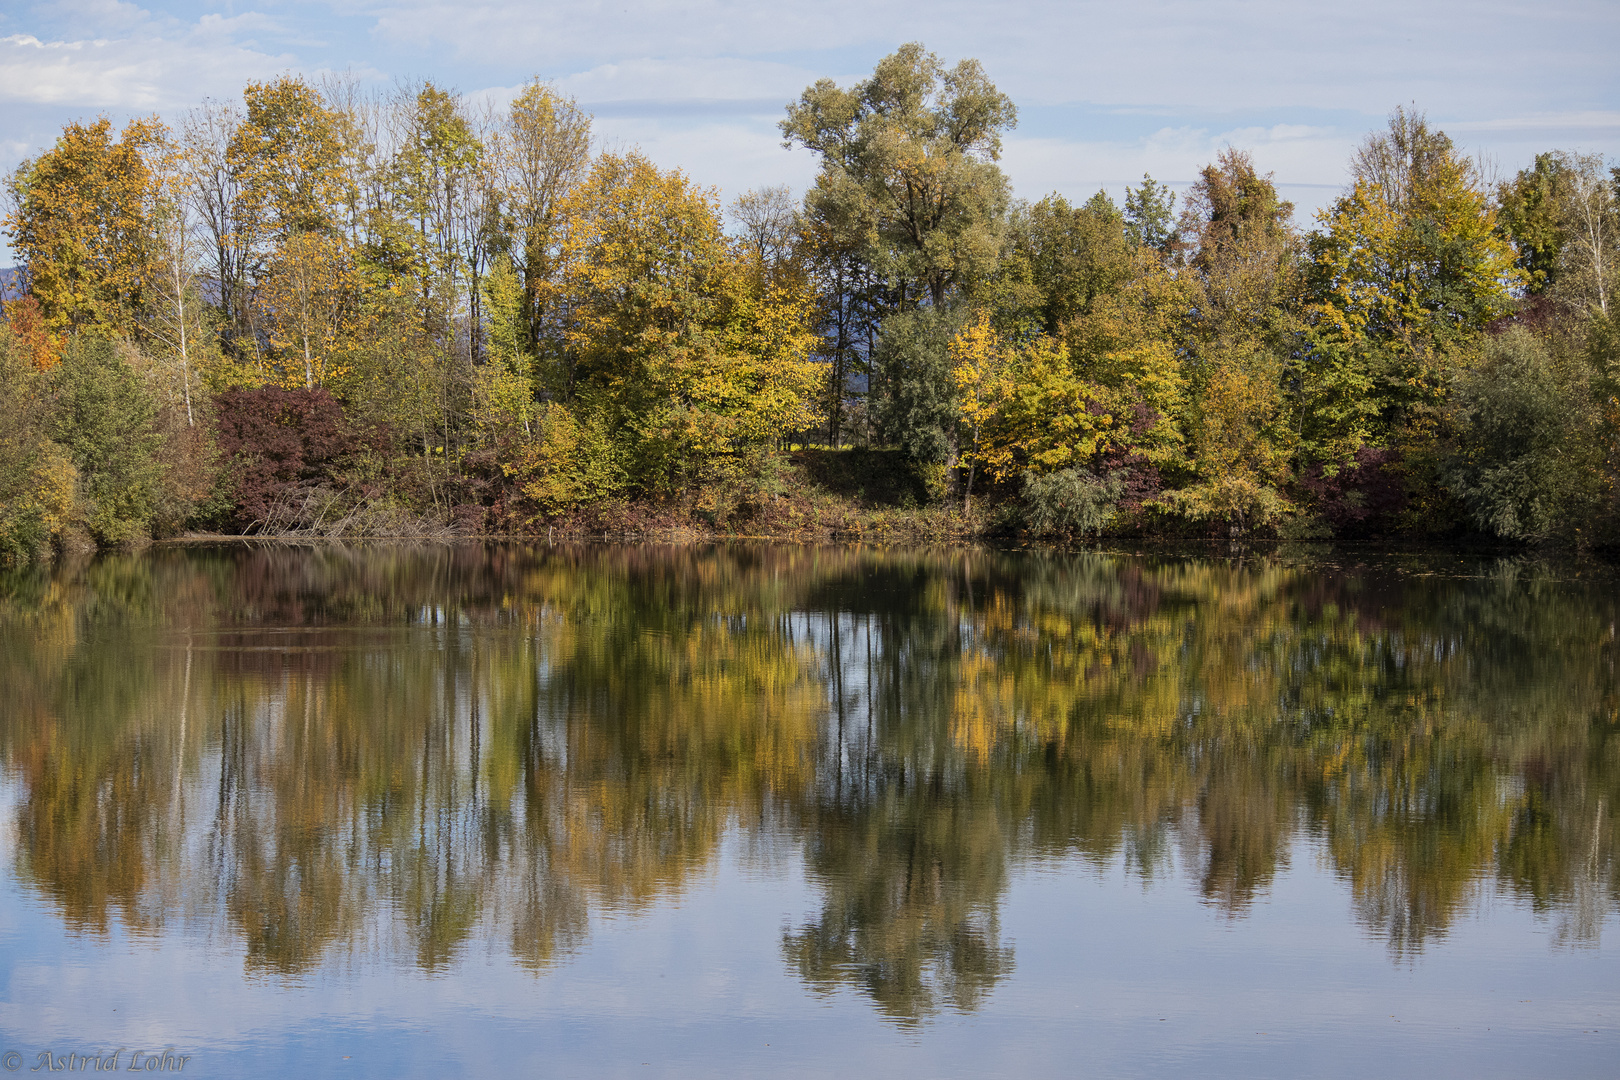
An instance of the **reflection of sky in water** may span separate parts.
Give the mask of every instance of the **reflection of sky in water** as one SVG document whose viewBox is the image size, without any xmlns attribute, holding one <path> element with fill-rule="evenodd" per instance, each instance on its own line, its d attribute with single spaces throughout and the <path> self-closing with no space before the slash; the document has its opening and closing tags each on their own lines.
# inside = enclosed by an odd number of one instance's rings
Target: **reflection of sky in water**
<svg viewBox="0 0 1620 1080">
<path fill-rule="evenodd" d="M 1494 898 L 1413 962 L 1392 964 L 1386 950 L 1347 918 L 1345 893 L 1308 843 L 1299 845 L 1265 901 L 1235 921 L 1202 903 L 1183 877 L 1145 887 L 1118 864 L 1102 869 L 1068 860 L 1015 873 L 1000 909 L 1002 936 L 1017 951 L 1017 969 L 970 1013 L 945 1012 L 920 1029 L 887 1024 L 856 991 L 814 997 L 779 961 L 782 928 L 811 915 L 818 901 L 795 855 L 761 871 L 732 837 L 712 867 L 674 900 L 594 919 L 589 940 L 570 959 L 538 975 L 509 962 L 501 949 L 475 946 L 436 975 L 360 956 L 293 980 L 244 976 L 238 943 L 203 933 L 70 935 L 46 906 L 9 881 L 0 896 L 0 1032 L 33 1063 L 39 1048 L 175 1047 L 196 1054 L 186 1075 L 647 1075 L 956 1076 L 1609 1076 L 1620 1044 L 1620 968 L 1610 950 L 1551 948 L 1549 925 L 1515 902 Z"/>
<path fill-rule="evenodd" d="M 105 561 L 53 581 L 0 579 L 4 842 L 0 895 L 0 1052 L 151 1050 L 193 1052 L 187 1074 L 460 1075 L 506 1071 L 545 1075 L 1165 1075 L 1605 1075 L 1620 1048 L 1620 974 L 1613 943 L 1614 594 L 1501 569 L 1452 581 L 1279 566 L 914 553 L 617 551 L 551 556 L 458 551 L 266 552 Z"/>
</svg>

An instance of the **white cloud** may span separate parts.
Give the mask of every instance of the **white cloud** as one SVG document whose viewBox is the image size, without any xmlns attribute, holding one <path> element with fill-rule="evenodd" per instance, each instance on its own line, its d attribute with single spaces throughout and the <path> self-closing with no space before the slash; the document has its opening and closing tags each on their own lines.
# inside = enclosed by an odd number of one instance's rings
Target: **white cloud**
<svg viewBox="0 0 1620 1080">
<path fill-rule="evenodd" d="M 696 99 L 717 101 L 736 100 L 779 99 L 784 106 L 817 77 L 815 72 L 800 66 L 765 61 L 722 57 L 673 60 L 645 57 L 599 66 L 558 79 L 559 88 L 583 101 Z"/>
<path fill-rule="evenodd" d="M 45 105 L 142 111 L 190 104 L 207 95 L 234 94 L 247 78 L 264 76 L 292 65 L 291 55 L 272 56 L 218 43 L 205 44 L 149 38 L 43 41 L 31 35 L 19 34 L 0 39 L 0 105 Z"/>
<path fill-rule="evenodd" d="M 779 133 L 767 124 L 712 123 L 674 126 L 645 119 L 599 118 L 593 126 L 600 146 L 621 151 L 635 147 L 663 168 L 680 168 L 697 184 L 718 186 L 723 205 L 748 189 L 784 184 L 802 193 L 814 179 L 817 161 L 812 155 L 801 150 L 790 153 L 781 149 Z"/>
<path fill-rule="evenodd" d="M 915 28 L 914 12 L 900 19 L 881 5 L 861 5 L 844 0 L 814 6 L 809 3 L 769 5 L 707 0 L 676 4 L 661 0 L 618 0 L 606 3 L 543 5 L 513 0 L 502 2 L 447 3 L 442 0 L 394 0 L 384 3 L 350 0 L 338 4 L 341 11 L 373 17 L 378 37 L 391 43 L 420 47 L 448 47 L 461 56 L 476 56 L 495 63 L 592 65 L 626 56 L 717 56 L 844 48 L 854 35 L 860 41 L 887 40 L 909 23 Z"/>
<path fill-rule="evenodd" d="M 773 121 L 782 115 L 786 105 L 818 76 L 811 69 L 780 63 L 731 58 L 674 60 L 641 58 L 600 65 L 549 81 L 562 93 L 575 99 L 600 118 L 660 118 L 677 123 L 707 116 L 769 116 Z M 463 96 L 503 109 L 520 91 L 522 84 L 472 90 Z"/>
<path fill-rule="evenodd" d="M 1556 113 L 1543 113 L 1478 120 L 1463 120 L 1446 124 L 1449 132 L 1532 132 L 1537 134 L 1574 131 L 1584 133 L 1604 132 L 1612 135 L 1620 135 L 1620 111 L 1587 110 L 1583 111 Z"/>
<path fill-rule="evenodd" d="M 96 27 L 98 33 L 109 34 L 132 30 L 151 23 L 152 17 L 148 10 L 124 0 L 54 0 L 47 4 L 39 4 L 34 9 L 35 13 L 47 15 L 53 22 Z"/>
<path fill-rule="evenodd" d="M 323 36 L 300 32 L 260 12 L 250 11 L 239 15 L 225 16 L 211 13 L 201 16 L 188 35 L 192 42 L 199 44 L 213 42 L 251 46 L 261 37 L 272 39 L 284 47 L 319 47 L 329 44 Z"/>
<path fill-rule="evenodd" d="M 674 4 L 661 0 L 543 6 L 516 0 L 452 3 L 436 0 L 346 0 L 341 10 L 371 18 L 379 39 L 397 45 L 441 49 L 486 63 L 532 65 L 556 75 L 638 56 L 671 59 L 860 54 L 863 68 L 901 42 L 919 37 L 945 57 L 978 56 L 1002 88 L 1031 103 L 1155 104 L 1217 110 L 1285 106 L 1383 111 L 1396 102 L 1416 99 L 1437 110 L 1539 108 L 1583 85 L 1615 86 L 1608 51 L 1595 43 L 1620 39 L 1620 8 L 1592 2 L 1545 6 L 1527 18 L 1522 5 L 1504 0 L 1367 0 L 1354 4 L 1302 6 L 1291 0 L 1260 0 L 1242 4 L 1179 0 L 1123 5 L 1098 1 L 1014 0 L 992 5 L 973 0 L 947 0 L 932 6 L 922 21 L 914 4 L 897 0 L 827 0 L 767 5 L 711 0 Z M 1513 77 L 1539 70 L 1557 78 Z"/>
</svg>

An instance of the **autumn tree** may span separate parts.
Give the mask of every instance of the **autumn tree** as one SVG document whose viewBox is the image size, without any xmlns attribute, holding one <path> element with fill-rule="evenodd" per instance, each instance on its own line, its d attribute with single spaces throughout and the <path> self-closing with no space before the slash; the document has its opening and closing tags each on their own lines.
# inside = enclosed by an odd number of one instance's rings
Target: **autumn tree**
<svg viewBox="0 0 1620 1080">
<path fill-rule="evenodd" d="M 151 396 L 112 338 L 87 332 L 72 339 L 61 364 L 52 373 L 56 406 L 51 436 L 63 449 L 76 470 L 75 516 L 98 542 L 109 545 L 146 539 L 160 497 L 162 468 L 157 456 L 162 438 L 154 423 L 157 411 Z"/>
<path fill-rule="evenodd" d="M 958 465 L 960 431 L 957 389 L 953 380 L 949 344 L 965 322 L 966 308 L 942 309 L 927 307 L 893 313 L 883 321 L 872 361 L 881 376 L 881 389 L 873 405 L 884 441 L 899 448 L 932 497 L 943 497 L 951 492 L 952 475 Z"/>
<path fill-rule="evenodd" d="M 985 292 L 994 298 L 997 326 L 1017 354 L 995 422 L 987 430 L 986 470 L 1003 480 L 1023 476 L 1025 492 L 1084 488 L 1108 494 L 1108 516 L 1114 500 L 1137 510 L 1161 488 L 1161 471 L 1184 468 L 1188 377 L 1184 369 L 1185 323 L 1195 304 L 1189 277 L 1173 273 L 1162 253 L 1135 241 L 1125 216 L 1103 191 L 1078 206 L 1055 194 L 1013 213 L 999 277 Z M 1040 478 L 1065 474 L 1049 483 Z"/>
<path fill-rule="evenodd" d="M 1048 323 L 1056 323 L 1055 338 L 1065 346 L 1074 377 L 1085 382 L 1096 399 L 1088 425 L 1100 432 L 1090 467 L 1100 475 L 1119 470 L 1126 478 L 1132 502 L 1150 498 L 1160 487 L 1162 474 L 1185 469 L 1190 381 L 1187 366 L 1186 322 L 1196 303 L 1196 286 L 1189 275 L 1175 273 L 1156 250 L 1129 242 L 1124 217 L 1106 194 L 1100 192 L 1070 216 L 1073 225 L 1061 229 L 1051 255 L 1067 268 L 1065 288 L 1047 290 Z"/>
<path fill-rule="evenodd" d="M 759 281 L 724 237 L 715 194 L 696 187 L 679 172 L 662 172 L 640 154 L 601 156 L 586 181 L 565 200 L 561 215 L 566 224 L 557 279 L 545 288 L 542 298 L 569 317 L 559 324 L 551 346 L 557 360 L 551 382 L 580 416 L 600 416 L 635 462 L 635 473 L 651 488 L 734 470 L 784 432 L 811 426 L 818 375 L 808 325 L 810 297 Z"/>
<path fill-rule="evenodd" d="M 972 321 L 953 337 L 949 346 L 953 380 L 958 390 L 958 408 L 964 428 L 964 457 L 968 462 L 968 470 L 963 487 L 964 511 L 971 505 L 973 479 L 979 463 L 986 426 L 995 418 L 997 403 L 1007 392 L 1006 381 L 1011 358 L 1009 349 L 991 324 L 988 312 L 981 310 Z"/>
<path fill-rule="evenodd" d="M 390 213 L 388 155 L 392 138 L 390 101 L 381 91 L 367 90 L 353 72 L 328 73 L 323 75 L 314 87 L 327 113 L 338 152 L 330 167 L 331 179 L 332 217 L 352 250 L 362 251 L 387 233 L 386 223 Z"/>
<path fill-rule="evenodd" d="M 0 565 L 27 561 L 45 554 L 71 523 L 77 472 L 65 451 L 52 440 L 55 400 L 50 377 L 35 365 L 31 349 L 8 326 L 0 325 Z"/>
<path fill-rule="evenodd" d="M 1364 444 L 1431 439 L 1449 378 L 1471 353 L 1473 338 L 1487 323 L 1511 309 L 1514 293 L 1526 282 L 1514 252 L 1497 230 L 1495 212 L 1473 165 L 1420 115 L 1396 110 L 1385 133 L 1371 135 L 1353 160 L 1354 187 L 1318 215 L 1319 229 L 1308 237 L 1311 340 L 1308 370 L 1323 386 L 1317 402 L 1309 404 L 1302 424 L 1305 447 L 1319 459 L 1343 462 Z"/>
<path fill-rule="evenodd" d="M 870 441 L 876 433 L 869 382 L 875 371 L 872 363 L 882 319 L 890 307 L 893 291 L 875 270 L 866 245 L 865 206 L 857 201 L 818 203 L 818 213 L 800 214 L 802 266 L 816 297 L 814 323 L 828 367 L 824 412 L 829 443 L 839 447 L 849 434 L 861 441 Z"/>
<path fill-rule="evenodd" d="M 170 155 L 152 217 L 155 261 L 156 265 L 146 326 L 149 337 L 179 365 L 181 396 L 188 426 L 194 426 L 196 419 L 193 397 L 194 369 L 198 360 L 210 351 L 210 333 L 201 284 L 203 251 L 183 170 L 184 150 Z"/>
<path fill-rule="evenodd" d="M 515 427 L 528 436 L 536 412 L 535 381 L 535 360 L 528 332 L 521 278 L 508 260 L 497 260 L 482 282 L 483 308 L 487 317 L 487 345 L 485 361 L 474 373 L 474 424 L 487 436 L 497 439 L 504 429 Z"/>
<path fill-rule="evenodd" d="M 323 103 L 317 91 L 299 78 L 285 76 L 269 83 L 250 82 L 244 90 L 245 114 L 233 132 L 226 150 L 227 167 L 241 186 L 241 207 L 236 232 L 256 244 L 277 243 L 298 232 L 329 232 L 337 228 L 336 210 L 342 194 L 336 167 L 340 156 L 339 117 Z"/>
<path fill-rule="evenodd" d="M 1084 204 L 1076 206 L 1059 194 L 1051 194 L 1016 214 L 1009 229 L 1008 260 L 1024 264 L 1024 272 L 1033 287 L 1029 298 L 1038 327 L 1049 335 L 1059 335 L 1078 318 L 1088 314 L 1099 299 L 1116 293 L 1134 274 L 1127 226 L 1119 211 L 1105 193 L 1100 192 Z"/>
<path fill-rule="evenodd" d="M 144 310 L 154 271 L 152 224 L 157 195 L 152 157 L 160 151 L 166 131 L 155 118 L 132 120 L 114 140 L 111 123 L 105 116 L 89 126 L 70 122 L 52 149 L 20 165 L 8 183 L 14 211 L 5 218 L 5 228 L 14 245 L 29 293 L 37 300 L 47 329 L 54 333 L 100 326 L 121 334 L 134 333 Z"/>
<path fill-rule="evenodd" d="M 1495 233 L 1496 216 L 1473 164 L 1459 154 L 1444 133 L 1430 130 L 1421 115 L 1409 116 L 1397 109 L 1387 134 L 1371 135 L 1353 160 L 1354 187 L 1318 217 L 1324 228 L 1312 239 L 1319 313 L 1333 321 L 1414 350 L 1447 330 L 1477 330 L 1509 308 L 1512 290 L 1523 282 L 1510 250 Z"/>
<path fill-rule="evenodd" d="M 999 249 L 999 224 L 1007 202 L 1007 182 L 998 165 L 1002 135 L 1016 124 L 1016 108 L 988 79 L 976 60 L 964 60 L 951 68 L 913 42 L 880 61 L 871 77 L 846 91 L 823 79 L 805 91 L 780 126 L 787 144 L 799 143 L 821 156 L 821 169 L 806 202 L 811 216 L 827 216 L 837 204 L 853 201 L 871 208 L 854 219 L 871 229 L 865 240 L 875 267 L 899 287 L 901 306 L 924 299 L 942 308 L 951 290 L 992 268 Z"/>
<path fill-rule="evenodd" d="M 1620 199 L 1601 155 L 1563 155 L 1562 232 L 1567 239 L 1560 250 L 1560 291 L 1580 307 L 1603 318 L 1610 317 L 1616 291 L 1620 286 Z"/>
<path fill-rule="evenodd" d="M 481 276 L 487 271 L 494 238 L 494 185 L 478 120 L 458 97 L 429 82 L 401 89 L 391 102 L 392 152 L 387 165 L 387 243 L 390 261 L 383 279 L 414 307 L 414 343 L 398 357 L 396 378 L 409 383 L 417 417 L 411 423 L 421 434 L 424 454 L 439 455 L 447 473 L 457 471 L 474 364 L 479 360 L 483 330 Z M 422 411 L 431 404 L 431 417 Z"/>
<path fill-rule="evenodd" d="M 31 294 L 26 293 L 0 303 L 0 308 L 4 313 L 4 320 L 14 337 L 14 346 L 26 357 L 36 370 L 47 371 L 59 362 L 64 336 L 49 329 L 39 301 Z"/>
<path fill-rule="evenodd" d="M 1293 205 L 1279 198 L 1270 174 L 1261 175 L 1247 152 L 1229 148 L 1222 151 L 1215 162 L 1200 170 L 1199 179 L 1189 191 L 1181 221 L 1182 230 L 1192 250 L 1191 264 L 1207 273 L 1223 262 L 1243 259 L 1251 253 L 1270 254 L 1272 263 L 1290 238 Z"/>
<path fill-rule="evenodd" d="M 423 328 L 438 339 L 450 335 L 466 270 L 459 209 L 469 193 L 482 146 L 454 96 L 428 82 L 413 91 L 402 94 L 395 104 L 398 146 L 390 166 L 393 188 L 391 210 L 409 252 L 408 266 L 414 293 L 421 308 Z"/>
<path fill-rule="evenodd" d="M 540 80 L 530 80 L 514 100 L 500 129 L 499 165 L 505 213 L 509 221 L 511 256 L 518 273 L 525 333 L 531 348 L 543 335 L 542 285 L 551 280 L 558 245 L 559 209 L 562 201 L 585 176 L 590 163 L 591 118 L 574 103 Z"/>
<path fill-rule="evenodd" d="M 1459 413 L 1459 434 L 1443 467 L 1446 485 L 1464 503 L 1474 524 L 1480 531 L 1510 540 L 1539 539 L 1585 521 L 1597 504 L 1601 482 L 1588 393 L 1559 366 L 1546 344 L 1520 326 L 1487 341 L 1481 365 L 1459 377 L 1451 405 Z"/>
<path fill-rule="evenodd" d="M 1124 209 L 1127 236 L 1136 244 L 1150 248 L 1167 258 L 1173 255 L 1180 241 L 1180 233 L 1176 226 L 1175 206 L 1176 194 L 1166 186 L 1158 183 L 1149 175 L 1144 173 L 1142 184 L 1136 188 L 1127 188 Z"/>
<path fill-rule="evenodd" d="M 194 119 L 193 155 L 206 193 L 204 215 L 214 236 L 217 269 L 223 276 L 234 272 L 240 284 L 221 285 L 222 298 L 228 289 L 237 308 L 234 347 L 255 363 L 257 379 L 275 378 L 265 365 L 278 362 L 285 376 L 286 359 L 263 354 L 264 346 L 273 345 L 271 329 L 279 315 L 265 304 L 272 296 L 263 289 L 278 264 L 286 264 L 278 252 L 291 239 L 309 233 L 331 236 L 339 230 L 342 187 L 337 167 L 340 158 L 339 117 L 324 105 L 318 92 L 299 77 L 285 76 L 268 83 L 249 82 L 243 91 L 244 107 L 238 116 L 224 110 Z M 223 175 L 216 173 L 212 147 L 228 129 Z"/>
<path fill-rule="evenodd" d="M 1497 187 L 1498 225 L 1518 253 L 1517 265 L 1525 276 L 1527 294 L 1539 294 L 1549 288 L 1556 280 L 1562 250 L 1567 240 L 1563 210 L 1568 183 L 1562 154 L 1543 153 L 1537 155 L 1531 168 L 1522 170 L 1510 181 L 1504 181 Z"/>
<path fill-rule="evenodd" d="M 890 314 L 925 304 L 941 312 L 961 291 L 996 267 L 1008 195 L 1006 180 L 998 165 L 1002 135 L 1016 123 L 1016 108 L 988 79 L 976 60 L 963 60 L 950 69 L 914 42 L 880 61 L 870 78 L 845 91 L 825 78 L 804 92 L 780 125 L 787 146 L 797 143 L 820 155 L 820 171 L 805 201 L 810 231 L 820 235 L 834 276 L 846 292 L 850 285 L 846 253 L 858 255 L 883 286 L 870 321 L 874 327 Z M 909 347 L 887 350 L 894 363 L 921 362 L 919 369 L 881 368 L 874 372 L 883 401 L 878 412 L 915 414 L 900 398 L 915 398 L 923 380 L 934 379 L 924 398 L 950 400 L 949 365 L 942 351 L 923 356 Z M 921 462 L 952 438 L 925 425 L 904 428 L 924 441 L 908 451 Z M 842 342 L 834 354 L 848 356 L 848 304 L 841 301 L 831 311 Z M 950 334 L 927 338 L 941 351 Z"/>
<path fill-rule="evenodd" d="M 1005 483 L 1038 478 L 1050 473 L 1094 468 L 1099 457 L 1108 451 L 1117 435 L 1107 389 L 1080 376 L 1062 342 L 1043 334 L 1020 343 L 995 330 L 985 311 L 953 336 L 949 346 L 963 429 L 963 456 L 969 466 L 964 488 L 964 500 L 971 494 L 973 475 L 981 465 L 989 479 Z"/>
<path fill-rule="evenodd" d="M 764 274 L 769 275 L 791 262 L 797 248 L 799 211 L 790 189 L 785 184 L 749 190 L 736 197 L 728 209 L 728 214 L 740 230 L 740 235 Z"/>
<path fill-rule="evenodd" d="M 352 320 L 356 286 L 351 256 L 342 237 L 314 232 L 294 233 L 276 248 L 264 275 L 259 300 L 267 315 L 270 345 L 282 359 L 282 385 L 301 386 L 307 390 L 328 386 L 332 379 L 342 373 L 335 362 L 345 347 L 353 347 L 357 329 Z"/>
<path fill-rule="evenodd" d="M 249 326 L 246 308 L 248 260 L 253 233 L 243 194 L 243 173 L 232 161 L 231 146 L 243 121 L 242 109 L 233 103 L 207 100 L 187 114 L 181 125 L 179 167 L 185 186 L 184 197 L 206 236 L 208 278 L 212 281 L 224 329 L 225 344 L 232 344 Z"/>
<path fill-rule="evenodd" d="M 1221 523 L 1240 531 L 1273 523 L 1289 506 L 1280 491 L 1289 478 L 1294 449 L 1296 408 L 1289 392 L 1301 383 L 1293 359 L 1299 348 L 1301 283 L 1299 240 L 1292 225 L 1292 205 L 1279 198 L 1270 174 L 1260 174 L 1248 153 L 1228 148 L 1206 167 L 1187 194 L 1179 231 L 1189 253 L 1186 277 L 1197 318 L 1188 320 L 1189 438 L 1194 481 L 1164 499 L 1184 516 Z"/>
</svg>

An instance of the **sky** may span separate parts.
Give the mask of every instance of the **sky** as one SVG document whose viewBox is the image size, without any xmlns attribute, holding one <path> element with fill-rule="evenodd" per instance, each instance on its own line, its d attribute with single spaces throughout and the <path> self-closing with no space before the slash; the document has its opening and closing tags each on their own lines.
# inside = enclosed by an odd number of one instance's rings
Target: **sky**
<svg viewBox="0 0 1620 1080">
<path fill-rule="evenodd" d="M 417 77 L 501 104 L 532 76 L 549 80 L 592 114 L 599 147 L 640 150 L 730 198 L 753 187 L 786 183 L 799 193 L 814 179 L 815 159 L 805 148 L 783 149 L 777 125 L 787 104 L 819 77 L 851 85 L 902 43 L 918 40 L 948 63 L 973 56 L 1020 111 L 1001 160 L 1018 197 L 1036 199 L 1052 191 L 1082 201 L 1102 187 L 1118 198 L 1145 173 L 1183 190 L 1226 145 L 1247 150 L 1295 205 L 1303 226 L 1345 186 L 1350 152 L 1399 105 L 1420 109 L 1461 146 L 1506 176 L 1553 148 L 1620 156 L 1620 5 L 1610 0 L 1503 3 L 1490 0 L 1151 0 L 1139 3 L 1042 0 L 959 2 L 658 0 L 537 3 L 518 0 L 162 0 L 144 5 L 117 0 L 7 0 L 0 8 L 0 167 L 8 171 L 52 142 L 65 122 L 156 113 L 173 122 L 204 98 L 236 98 L 248 80 L 346 71 L 379 88 Z"/>
</svg>

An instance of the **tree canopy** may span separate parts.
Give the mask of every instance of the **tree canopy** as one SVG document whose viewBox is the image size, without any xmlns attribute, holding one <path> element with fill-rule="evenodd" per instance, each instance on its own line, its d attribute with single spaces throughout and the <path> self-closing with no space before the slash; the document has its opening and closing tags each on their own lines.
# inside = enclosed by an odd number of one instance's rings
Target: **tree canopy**
<svg viewBox="0 0 1620 1080">
<path fill-rule="evenodd" d="M 352 77 L 249 81 L 238 101 L 205 101 L 178 120 L 74 123 L 11 176 L 5 228 L 20 259 L 21 294 L 5 300 L 6 415 L 18 417 L 7 552 L 42 551 L 85 537 L 112 544 L 178 526 L 517 530 L 654 516 L 719 525 L 740 506 L 767 522 L 790 490 L 795 514 L 820 522 L 827 477 L 846 476 L 837 521 L 895 499 L 952 508 L 947 529 L 1028 533 L 1405 537 L 1478 533 L 1516 542 L 1620 542 L 1619 180 L 1602 155 L 1552 150 L 1497 183 L 1416 108 L 1399 108 L 1347 161 L 1347 187 L 1311 222 L 1298 222 L 1275 177 L 1243 147 L 1227 147 L 1185 184 L 1144 177 L 1116 194 L 1015 196 L 1000 159 L 1018 110 L 975 59 L 946 60 L 910 42 L 846 87 L 822 78 L 784 108 L 783 147 L 816 156 L 815 180 L 801 198 L 779 184 L 737 193 L 725 215 L 716 190 L 635 150 L 594 147 L 591 116 L 549 84 L 531 79 L 497 110 L 427 79 L 375 93 Z M 347 450 L 312 472 L 274 468 L 276 437 L 227 438 L 216 403 L 268 388 L 306 396 L 276 415 L 340 414 Z M 114 395 L 128 468 L 84 449 L 106 441 L 86 402 Z M 272 494 L 240 488 L 242 475 L 275 477 Z M 1506 430 L 1520 431 L 1506 459 L 1490 448 Z M 128 500 L 97 484 L 127 472 Z"/>
</svg>

